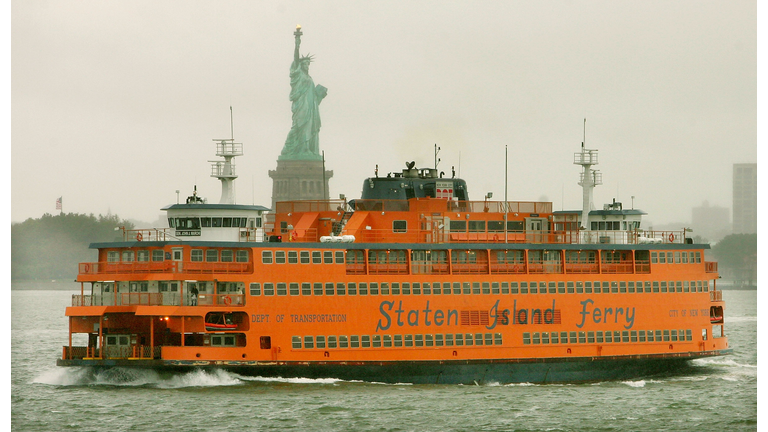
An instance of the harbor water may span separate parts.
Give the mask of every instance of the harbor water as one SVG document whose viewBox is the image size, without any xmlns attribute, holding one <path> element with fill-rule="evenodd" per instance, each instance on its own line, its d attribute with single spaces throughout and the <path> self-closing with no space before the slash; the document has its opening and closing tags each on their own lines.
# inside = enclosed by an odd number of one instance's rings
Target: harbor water
<svg viewBox="0 0 768 432">
<path fill-rule="evenodd" d="M 11 321 L 11 428 L 15 431 L 271 431 L 429 431 L 433 430 L 470 431 L 740 431 L 757 430 L 757 291 L 724 291 L 726 331 L 735 354 L 717 359 L 693 360 L 685 371 L 627 381 L 561 385 L 493 384 L 478 386 L 382 384 L 333 380 L 289 379 L 246 377 L 227 372 L 162 374 L 147 370 L 116 369 L 97 374 L 87 368 L 61 368 L 54 365 L 67 341 L 67 319 L 63 313 L 80 284 L 69 289 L 47 289 L 51 285 L 25 286 L 13 283 Z"/>
</svg>

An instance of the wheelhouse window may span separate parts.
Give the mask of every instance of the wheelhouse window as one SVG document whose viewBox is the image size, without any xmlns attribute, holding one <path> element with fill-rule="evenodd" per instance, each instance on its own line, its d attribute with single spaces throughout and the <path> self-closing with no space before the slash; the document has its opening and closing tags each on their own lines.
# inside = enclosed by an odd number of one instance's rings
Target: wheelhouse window
<svg viewBox="0 0 768 432">
<path fill-rule="evenodd" d="M 224 262 L 233 262 L 233 251 L 231 250 L 222 250 L 221 253 L 221 261 Z"/>
<path fill-rule="evenodd" d="M 144 262 L 148 262 L 149 260 L 149 251 L 147 250 L 139 250 L 137 253 L 137 261 Z"/>
<path fill-rule="evenodd" d="M 107 262 L 118 262 L 119 260 L 119 252 L 115 251 L 109 251 L 107 254 Z"/>
<path fill-rule="evenodd" d="M 262 263 L 265 264 L 272 264 L 273 260 L 272 253 L 272 251 L 262 251 Z"/>
<path fill-rule="evenodd" d="M 158 262 L 162 262 L 164 259 L 164 251 L 160 249 L 156 249 L 152 251 L 152 261 Z"/>
<path fill-rule="evenodd" d="M 249 261 L 249 257 L 248 250 L 237 250 L 236 253 L 236 262 L 247 262 Z"/>
<path fill-rule="evenodd" d="M 479 221 L 472 220 L 468 221 L 468 226 L 469 232 L 485 232 L 486 228 L 486 221 Z"/>
<path fill-rule="evenodd" d="M 134 260 L 134 251 L 130 250 L 126 250 L 122 252 L 122 261 L 125 262 L 133 262 Z"/>
</svg>

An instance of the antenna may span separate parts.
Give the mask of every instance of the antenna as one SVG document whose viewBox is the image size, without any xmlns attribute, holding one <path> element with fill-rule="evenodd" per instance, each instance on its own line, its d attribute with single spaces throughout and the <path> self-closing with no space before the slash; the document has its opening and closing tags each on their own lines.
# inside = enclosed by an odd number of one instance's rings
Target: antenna
<svg viewBox="0 0 768 432">
<path fill-rule="evenodd" d="M 586 132 L 586 118 L 584 118 L 583 132 L 583 136 L 582 147 L 586 146 L 585 145 L 586 139 L 585 140 Z"/>
<path fill-rule="evenodd" d="M 230 114 L 231 132 L 231 139 L 234 140 L 233 125 L 233 110 L 231 104 L 230 106 Z"/>
<path fill-rule="evenodd" d="M 439 152 L 442 149 L 436 145 L 438 144 L 435 144 L 435 150 L 434 154 L 435 160 L 435 170 L 437 170 L 438 165 L 441 160 L 441 159 L 437 157 Z"/>
</svg>

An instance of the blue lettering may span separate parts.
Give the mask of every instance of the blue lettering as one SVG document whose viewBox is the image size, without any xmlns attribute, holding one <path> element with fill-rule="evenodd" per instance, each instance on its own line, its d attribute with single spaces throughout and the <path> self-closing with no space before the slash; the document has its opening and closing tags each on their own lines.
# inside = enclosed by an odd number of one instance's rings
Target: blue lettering
<svg viewBox="0 0 768 432">
<path fill-rule="evenodd" d="M 624 325 L 625 329 L 631 329 L 634 324 L 635 310 L 634 306 L 631 310 L 631 316 L 630 313 L 630 309 L 628 306 L 626 309 L 626 320 L 628 325 Z"/>
<path fill-rule="evenodd" d="M 443 311 L 439 309 L 435 311 L 434 318 L 434 322 L 436 326 L 442 326 L 444 321 L 444 313 Z"/>
<path fill-rule="evenodd" d="M 386 321 L 386 325 L 382 325 L 382 320 L 380 319 L 377 325 L 376 331 L 382 330 L 384 331 L 388 330 L 391 324 L 391 319 L 388 313 L 385 311 L 384 306 L 387 305 L 389 306 L 387 310 L 391 310 L 394 305 L 394 302 L 387 301 L 383 301 L 380 305 L 380 313 L 385 317 Z"/>
<path fill-rule="evenodd" d="M 425 320 L 424 319 L 425 326 L 431 326 L 431 324 L 428 316 L 431 311 L 429 308 L 429 301 L 427 301 L 426 304 L 426 306 L 424 310 L 422 310 L 426 313 L 424 314 Z"/>
<path fill-rule="evenodd" d="M 590 314 L 591 313 L 587 311 L 587 306 L 588 304 L 592 304 L 595 302 L 590 299 L 585 300 L 579 303 L 581 303 L 583 307 L 581 312 L 580 313 L 582 317 L 582 319 L 581 323 L 576 326 L 581 329 L 584 325 L 586 320 L 586 316 Z"/>
</svg>

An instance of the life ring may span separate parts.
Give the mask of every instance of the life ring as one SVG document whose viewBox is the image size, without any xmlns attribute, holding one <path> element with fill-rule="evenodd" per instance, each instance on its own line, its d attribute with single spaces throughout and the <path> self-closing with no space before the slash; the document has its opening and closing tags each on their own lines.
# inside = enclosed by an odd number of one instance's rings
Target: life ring
<svg viewBox="0 0 768 432">
<path fill-rule="evenodd" d="M 140 231 L 138 234 L 137 232 L 136 238 L 138 241 L 142 241 L 143 239 L 143 235 Z"/>
<path fill-rule="evenodd" d="M 231 300 L 230 296 L 224 296 L 222 300 L 223 300 L 224 305 L 228 306 L 231 305 L 232 300 Z"/>
<path fill-rule="evenodd" d="M 674 240 L 674 234 L 672 233 L 670 233 L 668 237 L 670 243 L 672 243 Z"/>
<path fill-rule="evenodd" d="M 494 242 L 498 242 L 499 241 L 499 237 L 498 234 L 494 234 L 493 238 Z"/>
<path fill-rule="evenodd" d="M 84 264 L 84 273 L 89 273 L 90 269 L 90 265 L 88 264 Z"/>
</svg>

